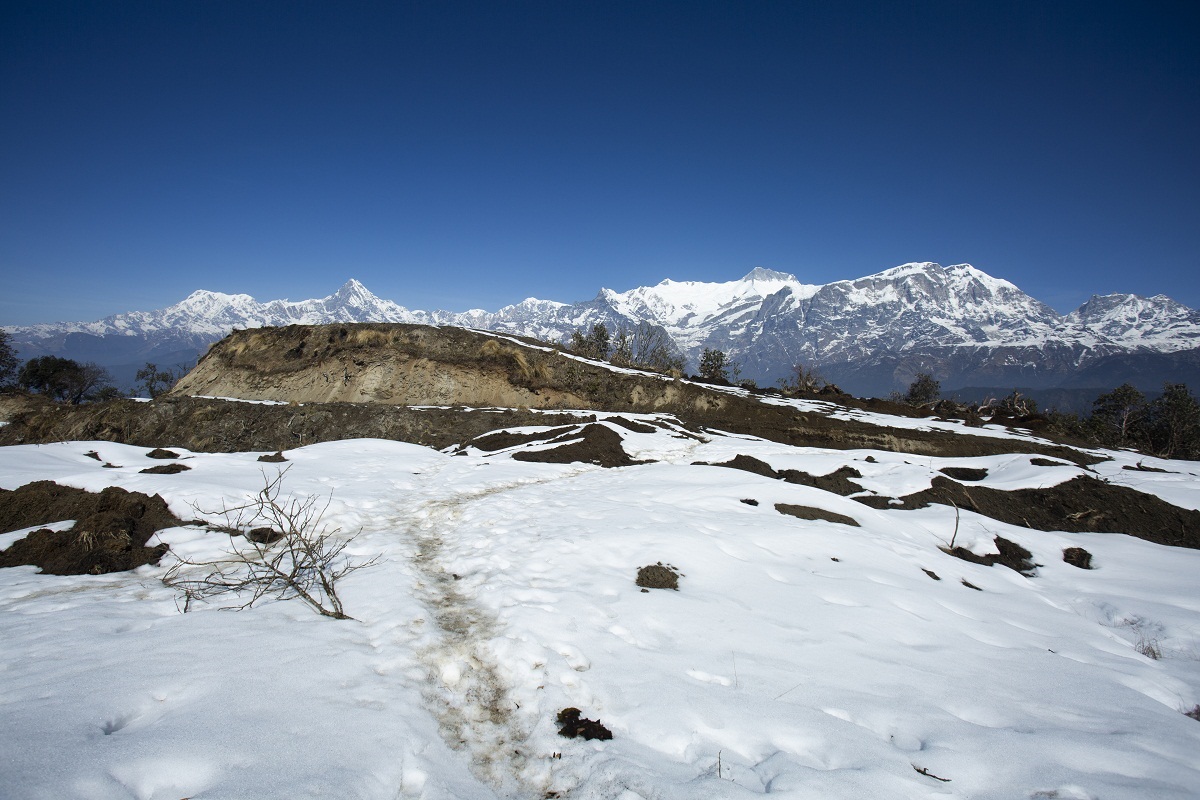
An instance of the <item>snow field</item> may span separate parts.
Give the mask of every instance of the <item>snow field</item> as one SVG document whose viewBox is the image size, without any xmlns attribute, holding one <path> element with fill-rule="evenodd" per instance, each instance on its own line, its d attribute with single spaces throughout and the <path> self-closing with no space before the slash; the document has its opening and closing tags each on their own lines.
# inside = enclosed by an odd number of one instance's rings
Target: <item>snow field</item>
<svg viewBox="0 0 1200 800">
<path fill-rule="evenodd" d="M 255 454 L 181 454 L 190 472 L 142 476 L 146 449 L 93 441 L 0 448 L 0 488 L 45 478 L 95 491 L 112 484 L 163 496 L 180 519 L 242 502 L 283 466 L 285 492 L 331 497 L 324 522 L 356 538 L 346 555 L 383 561 L 346 579 L 341 594 L 353 621 L 323 620 L 299 603 L 267 603 L 237 614 L 203 606 L 185 615 L 159 579 L 169 564 L 106 576 L 48 577 L 29 567 L 0 570 L 0 755 L 4 792 L 30 798 L 509 798 L 734 798 L 769 793 L 792 798 L 1186 798 L 1200 793 L 1200 725 L 1179 712 L 1200 702 L 1200 596 L 1194 586 L 1200 554 L 1117 535 L 1042 533 L 962 512 L 957 543 L 985 554 L 997 534 L 1027 547 L 1040 567 L 1035 578 L 961 561 L 941 552 L 955 526 L 952 508 L 881 512 L 832 493 L 692 461 L 720 462 L 745 453 L 780 468 L 825 474 L 847 464 L 861 471 L 864 489 L 895 497 L 926 488 L 942 466 L 986 467 L 981 485 L 1006 489 L 1050 486 L 1084 472 L 1076 466 L 1037 467 L 1024 455 L 939 459 L 875 451 L 822 451 L 716 434 L 706 443 L 665 430 L 641 435 L 615 425 L 632 457 L 660 462 L 619 469 L 516 462 L 503 453 L 454 456 L 411 445 L 370 440 L 327 443 L 285 452 L 290 464 L 258 464 Z M 1096 471 L 1194 509 L 1198 489 L 1184 462 L 1152 462 L 1173 474 L 1121 470 L 1134 456 L 1118 454 Z M 569 705 L 613 730 L 611 742 L 568 740 L 556 734 L 555 714 Z M 229 538 L 186 526 L 159 533 L 176 553 L 200 557 L 221 553 Z M 662 561 L 681 572 L 679 591 L 642 590 L 633 583 L 638 567 Z M 808 505 L 854 518 L 860 527 L 783 516 L 774 503 Z M 1099 568 L 1084 572 L 1061 561 L 1064 546 L 1088 548 Z M 1137 651 L 1149 639 L 1163 651 L 1159 661 Z"/>
</svg>

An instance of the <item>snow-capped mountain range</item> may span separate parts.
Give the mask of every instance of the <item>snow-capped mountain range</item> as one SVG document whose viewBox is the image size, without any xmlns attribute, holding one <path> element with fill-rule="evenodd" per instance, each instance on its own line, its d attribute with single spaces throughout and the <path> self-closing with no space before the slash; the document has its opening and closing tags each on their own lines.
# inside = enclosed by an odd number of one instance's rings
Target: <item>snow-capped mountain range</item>
<svg viewBox="0 0 1200 800">
<path fill-rule="evenodd" d="M 1162 295 L 1146 298 L 1131 294 L 1095 296 L 1065 317 L 1008 282 L 965 264 L 946 267 L 927 262 L 906 264 L 859 279 L 807 285 L 792 275 L 758 267 L 739 280 L 717 283 L 665 281 L 620 293 L 604 288 L 591 300 L 569 304 L 532 298 L 494 311 L 419 311 L 376 296 L 353 278 L 327 298 L 298 301 L 278 300 L 262 303 L 247 295 L 196 291 L 178 304 L 157 311 L 124 313 L 93 322 L 44 324 L 8 328 L 23 358 L 48 353 L 95 361 L 114 370 L 146 361 L 189 360 L 234 328 L 367 321 L 455 325 L 508 332 L 551 341 L 564 341 L 574 329 L 604 321 L 613 330 L 645 323 L 662 328 L 693 366 L 706 346 L 726 351 L 741 365 L 742 375 L 768 385 L 787 375 L 795 362 L 814 365 L 829 379 L 858 394 L 883 394 L 906 385 L 917 371 L 930 371 L 948 388 L 967 386 L 994 387 L 1113 386 L 1127 379 L 1152 390 L 1166 380 L 1195 382 L 1200 373 L 1200 313 Z"/>
</svg>

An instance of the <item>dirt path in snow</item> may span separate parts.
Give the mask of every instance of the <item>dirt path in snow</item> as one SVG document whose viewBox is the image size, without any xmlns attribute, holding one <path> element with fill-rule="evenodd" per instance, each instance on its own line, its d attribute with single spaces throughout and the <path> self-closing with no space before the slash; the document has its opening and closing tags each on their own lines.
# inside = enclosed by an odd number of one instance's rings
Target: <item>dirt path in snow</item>
<svg viewBox="0 0 1200 800">
<path fill-rule="evenodd" d="M 445 537 L 458 526 L 466 505 L 490 496 L 534 485 L 535 482 L 521 482 L 424 503 L 410 528 L 418 549 L 412 563 L 417 571 L 417 587 L 439 630 L 437 639 L 417 655 L 431 676 L 425 696 L 429 708 L 438 720 L 441 736 L 452 748 L 468 754 L 472 772 L 506 798 L 544 798 L 551 784 L 549 768 L 526 745 L 533 720 L 522 719 L 488 644 L 503 633 L 495 617 L 461 590 L 459 578 L 444 566 L 448 548 Z M 535 483 L 546 483 L 566 479 L 568 474 Z"/>
</svg>

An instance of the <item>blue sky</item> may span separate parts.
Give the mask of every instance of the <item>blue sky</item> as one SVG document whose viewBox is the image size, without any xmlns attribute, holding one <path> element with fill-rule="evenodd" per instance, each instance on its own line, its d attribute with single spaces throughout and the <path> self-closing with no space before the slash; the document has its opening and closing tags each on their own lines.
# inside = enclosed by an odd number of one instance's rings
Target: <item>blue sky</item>
<svg viewBox="0 0 1200 800">
<path fill-rule="evenodd" d="M 1200 306 L 1200 18 L 1194 3 L 1024 2 L 420 2 L 4 2 L 0 3 L 0 324 L 81 319 L 172 304 L 196 288 L 249 293 L 260 299 L 323 297 L 354 276 L 377 294 L 413 308 L 492 309 L 532 296 L 569 302 L 663 280 L 731 280 L 762 264 L 816 283 L 861 276 L 912 260 L 973 264 L 1065 312 L 1097 292 L 1165 293 L 1193 307 Z"/>
</svg>

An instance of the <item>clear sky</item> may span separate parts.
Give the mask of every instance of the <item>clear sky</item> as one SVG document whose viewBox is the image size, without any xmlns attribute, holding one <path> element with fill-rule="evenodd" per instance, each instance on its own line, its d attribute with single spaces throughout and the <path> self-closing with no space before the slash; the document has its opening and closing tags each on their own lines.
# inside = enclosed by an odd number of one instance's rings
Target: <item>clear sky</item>
<svg viewBox="0 0 1200 800">
<path fill-rule="evenodd" d="M 271 299 L 325 296 L 354 276 L 379 295 L 413 308 L 495 308 L 532 296 L 569 302 L 663 280 L 732 280 L 760 264 L 815 283 L 858 277 L 912 260 L 973 264 L 1065 312 L 1097 292 L 1163 293 L 1200 308 L 1200 4 L 1186 2 L 703 2 L 514 2 L 340 2 L 0 0 L 0 324 L 95 319 L 115 312 L 164 307 L 201 288 Z"/>
</svg>

